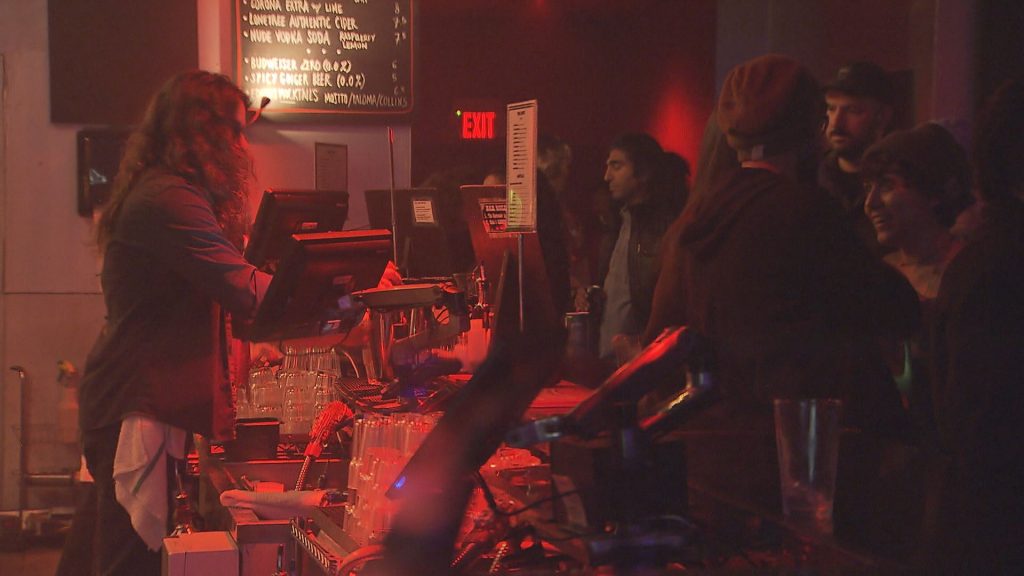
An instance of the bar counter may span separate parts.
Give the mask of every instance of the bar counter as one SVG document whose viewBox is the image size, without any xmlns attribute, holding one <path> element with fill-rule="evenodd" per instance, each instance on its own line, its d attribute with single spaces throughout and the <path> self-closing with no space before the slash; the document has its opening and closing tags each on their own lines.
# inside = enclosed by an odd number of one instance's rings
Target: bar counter
<svg viewBox="0 0 1024 576">
<path fill-rule="evenodd" d="M 684 475 L 687 480 L 665 487 L 657 497 L 665 499 L 663 512 L 654 524 L 638 519 L 639 529 L 627 540 L 641 548 L 669 545 L 676 548 L 672 562 L 666 562 L 665 573 L 672 573 L 673 567 L 684 566 L 692 573 L 725 574 L 900 574 L 912 571 L 920 535 L 893 522 L 909 522 L 920 511 L 907 504 L 897 511 L 887 504 L 906 499 L 906 486 L 884 486 L 896 476 L 880 477 L 867 484 L 853 485 L 864 480 L 868 466 L 843 466 L 837 496 L 835 528 L 832 533 L 786 521 L 778 511 L 777 482 L 762 486 L 763 502 L 737 491 L 737 485 L 750 482 L 760 472 L 735 468 L 732 482 L 716 481 L 694 445 L 722 447 L 705 433 L 683 432 L 669 435 L 658 444 L 671 446 L 659 454 L 676 460 L 660 463 L 668 478 Z M 565 447 L 542 446 L 538 452 L 544 464 L 486 475 L 488 486 L 502 509 L 517 511 L 500 530 L 526 530 L 545 542 L 545 559 L 534 566 L 529 573 L 602 573 L 591 567 L 595 550 L 608 555 L 608 546 L 620 546 L 623 539 L 608 538 L 607 502 L 593 502 L 608 495 L 583 484 L 584 470 L 565 485 Z M 239 470 L 258 471 L 288 469 L 288 462 L 225 463 L 215 459 L 207 464 L 204 486 L 213 491 L 203 499 L 215 511 L 207 514 L 235 534 L 242 556 L 242 574 L 254 574 L 273 566 L 282 552 L 286 562 L 295 562 L 300 574 L 335 574 L 345 557 L 360 548 L 342 529 L 343 504 L 314 508 L 307 519 L 262 520 L 247 510 L 225 509 L 214 503 L 214 494 L 239 486 Z M 889 470 L 920 466 L 920 454 L 888 445 L 875 460 L 886 460 Z M 330 485 L 344 487 L 348 461 L 332 459 L 327 466 L 339 472 Z M 841 450 L 864 452 L 864 439 L 847 432 Z M 742 437 L 738 442 L 753 448 L 757 443 Z M 574 394 L 565 389 L 553 393 L 558 397 Z M 723 441 L 729 445 L 738 439 L 728 437 Z M 552 490 L 558 490 L 563 495 L 552 497 Z M 686 457 L 674 458 L 684 449 Z"/>
</svg>

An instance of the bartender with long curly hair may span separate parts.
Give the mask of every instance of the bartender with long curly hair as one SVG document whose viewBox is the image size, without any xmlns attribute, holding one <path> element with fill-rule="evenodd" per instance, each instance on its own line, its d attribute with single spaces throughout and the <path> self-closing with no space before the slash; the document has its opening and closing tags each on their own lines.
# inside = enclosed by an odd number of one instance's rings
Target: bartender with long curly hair
<svg viewBox="0 0 1024 576">
<path fill-rule="evenodd" d="M 241 251 L 251 160 L 244 132 L 250 100 L 227 76 L 194 70 L 171 78 L 152 99 L 142 122 L 130 138 L 110 198 L 98 223 L 97 240 L 104 257 L 101 278 L 107 313 L 105 324 L 89 356 L 80 392 L 80 418 L 84 453 L 90 474 L 95 478 L 97 509 L 94 561 L 98 574 L 160 574 L 160 544 L 167 530 L 172 469 L 168 459 L 183 457 L 186 434 L 194 432 L 212 438 L 230 437 L 234 417 L 230 377 L 231 318 L 247 320 L 254 312 L 271 278 L 244 260 Z"/>
</svg>

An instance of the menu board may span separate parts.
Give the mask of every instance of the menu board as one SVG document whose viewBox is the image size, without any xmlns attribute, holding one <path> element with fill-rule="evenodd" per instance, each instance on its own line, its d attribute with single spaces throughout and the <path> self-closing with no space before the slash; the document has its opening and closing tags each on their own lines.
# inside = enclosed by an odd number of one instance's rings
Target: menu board
<svg viewBox="0 0 1024 576">
<path fill-rule="evenodd" d="M 538 103 L 536 99 L 507 105 L 506 166 L 507 210 L 507 230 L 511 232 L 536 232 L 537 226 L 536 172 L 537 122 Z"/>
<path fill-rule="evenodd" d="M 413 105 L 413 0 L 350 0 L 313 2 L 306 0 L 235 0 L 236 80 L 256 103 L 266 96 L 271 100 L 267 112 L 330 114 L 391 115 L 409 113 Z"/>
</svg>

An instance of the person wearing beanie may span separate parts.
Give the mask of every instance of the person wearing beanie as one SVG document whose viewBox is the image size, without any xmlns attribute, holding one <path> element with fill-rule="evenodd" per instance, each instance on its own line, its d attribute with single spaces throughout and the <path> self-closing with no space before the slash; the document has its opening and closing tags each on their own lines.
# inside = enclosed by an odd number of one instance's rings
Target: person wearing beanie
<svg viewBox="0 0 1024 576">
<path fill-rule="evenodd" d="M 912 130 L 893 132 L 869 148 L 860 165 L 866 195 L 864 209 L 872 224 L 879 244 L 893 250 L 883 258 L 907 278 L 923 301 L 936 298 L 942 272 L 961 246 L 950 231 L 959 213 L 973 202 L 970 191 L 970 169 L 965 152 L 946 129 L 936 123 L 926 123 Z"/>
<path fill-rule="evenodd" d="M 861 61 L 849 63 L 838 70 L 836 76 L 823 90 L 827 116 L 825 131 L 829 149 L 818 168 L 818 184 L 833 198 L 840 203 L 861 239 L 873 250 L 879 253 L 888 251 L 877 243 L 872 225 L 864 213 L 864 192 L 861 185 L 860 166 L 865 150 L 885 135 L 892 125 L 894 114 L 894 88 L 886 72 L 874 63 Z"/>
<path fill-rule="evenodd" d="M 824 113 L 816 80 L 803 65 L 788 57 L 768 54 L 735 67 L 726 77 L 716 109 L 716 122 L 741 164 L 715 180 L 711 191 L 692 200 L 680 218 L 678 241 L 661 277 L 680 283 L 674 290 L 658 285 L 658 297 L 682 300 L 669 308 L 655 303 L 655 310 L 673 309 L 673 317 L 653 317 L 649 326 L 686 325 L 709 341 L 721 401 L 690 420 L 688 428 L 736 433 L 714 434 L 688 452 L 688 469 L 695 484 L 711 485 L 753 505 L 779 509 L 771 399 L 781 397 L 842 397 L 846 424 L 876 434 L 901 435 L 907 427 L 896 388 L 875 344 L 876 335 L 890 330 L 908 334 L 916 324 L 916 297 L 905 281 L 871 254 L 856 237 L 838 207 L 814 187 L 819 135 Z"/>
<path fill-rule="evenodd" d="M 917 292 L 921 304 L 923 328 L 908 339 L 885 343 L 891 368 L 915 428 L 915 437 L 925 446 L 933 447 L 937 444 L 928 369 L 931 354 L 928 332 L 934 313 L 933 307 L 944 271 L 963 245 L 950 231 L 959 214 L 972 203 L 970 169 L 966 154 L 946 128 L 934 123 L 925 123 L 911 130 L 893 132 L 870 147 L 862 159 L 861 170 L 866 194 L 864 209 L 876 233 L 879 245 L 890 250 L 882 259 L 906 278 Z"/>
</svg>

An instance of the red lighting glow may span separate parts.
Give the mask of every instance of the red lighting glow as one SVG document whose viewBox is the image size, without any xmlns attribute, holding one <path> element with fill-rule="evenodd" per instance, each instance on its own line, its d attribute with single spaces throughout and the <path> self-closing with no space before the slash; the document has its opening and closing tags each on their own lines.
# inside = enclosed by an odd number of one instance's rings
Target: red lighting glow
<svg viewBox="0 0 1024 576">
<path fill-rule="evenodd" d="M 668 79 L 660 91 L 655 108 L 655 113 L 649 126 L 649 133 L 661 143 L 664 149 L 681 154 L 694 166 L 697 156 L 705 119 L 700 114 L 701 107 L 695 104 L 696 97 L 681 79 L 673 77 Z"/>
<path fill-rule="evenodd" d="M 495 139 L 495 122 L 496 112 L 492 111 L 484 111 L 478 112 L 459 110 L 456 115 L 461 117 L 461 130 L 460 135 L 463 140 L 491 140 Z"/>
</svg>

